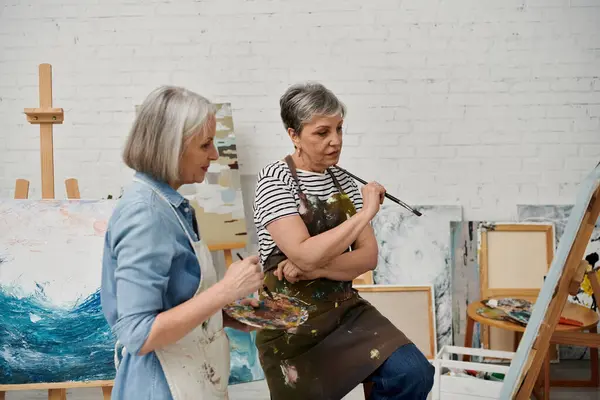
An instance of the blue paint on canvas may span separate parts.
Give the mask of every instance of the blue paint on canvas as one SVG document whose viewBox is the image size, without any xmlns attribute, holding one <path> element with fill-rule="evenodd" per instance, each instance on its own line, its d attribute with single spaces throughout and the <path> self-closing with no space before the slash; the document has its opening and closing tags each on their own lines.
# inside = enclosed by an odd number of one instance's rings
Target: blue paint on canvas
<svg viewBox="0 0 600 400">
<path fill-rule="evenodd" d="M 0 382 L 14 384 L 90 380 L 113 380 L 115 371 L 113 360 L 114 338 L 100 310 L 100 295 L 98 290 L 73 309 L 64 309 L 53 307 L 44 300 L 43 290 L 41 286 L 37 294 L 23 298 L 18 298 L 6 290 L 0 289 Z"/>
<path fill-rule="evenodd" d="M 230 342 L 231 371 L 230 373 L 229 384 L 235 384 L 264 379 L 264 373 L 261 367 L 256 346 L 256 332 L 249 333 L 229 328 L 224 328 L 229 338 Z"/>
<path fill-rule="evenodd" d="M 2 199 L 0 203 L 0 384 L 19 384 L 49 382 L 112 380 L 115 375 L 113 350 L 115 339 L 102 312 L 99 287 L 100 283 L 102 253 L 105 227 L 114 205 L 112 201 L 14 200 Z M 264 379 L 255 342 L 255 335 L 227 328 L 231 352 L 231 384 Z"/>
</svg>

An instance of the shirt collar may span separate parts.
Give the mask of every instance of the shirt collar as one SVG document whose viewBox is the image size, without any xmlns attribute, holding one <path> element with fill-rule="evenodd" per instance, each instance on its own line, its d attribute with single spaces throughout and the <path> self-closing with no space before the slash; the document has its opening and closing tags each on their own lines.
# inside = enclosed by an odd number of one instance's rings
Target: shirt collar
<svg viewBox="0 0 600 400">
<path fill-rule="evenodd" d="M 143 181 L 153 187 L 157 191 L 165 197 L 173 206 L 178 207 L 185 201 L 187 201 L 182 195 L 166 183 L 155 179 L 148 175 L 140 172 L 136 172 L 135 175 L 136 178 Z"/>
</svg>

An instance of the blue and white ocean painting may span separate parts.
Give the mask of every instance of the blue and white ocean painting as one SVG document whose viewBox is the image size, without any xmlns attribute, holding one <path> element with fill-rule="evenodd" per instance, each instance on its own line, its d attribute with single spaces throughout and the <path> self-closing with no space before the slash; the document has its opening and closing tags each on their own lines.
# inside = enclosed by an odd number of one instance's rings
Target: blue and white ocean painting
<svg viewBox="0 0 600 400">
<path fill-rule="evenodd" d="M 115 340 L 102 312 L 99 294 L 104 233 L 115 203 L 111 200 L 87 201 L 47 200 L 4 200 L 0 201 L 0 385 L 51 382 L 113 380 L 115 375 L 113 351 Z M 258 359 L 254 334 L 227 329 L 231 348 L 231 384 L 265 379 Z"/>
</svg>

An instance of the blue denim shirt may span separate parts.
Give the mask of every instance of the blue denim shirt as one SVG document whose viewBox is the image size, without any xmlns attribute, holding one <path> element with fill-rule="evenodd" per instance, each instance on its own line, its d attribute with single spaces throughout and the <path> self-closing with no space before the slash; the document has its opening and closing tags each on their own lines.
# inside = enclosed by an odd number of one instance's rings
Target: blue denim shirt
<svg viewBox="0 0 600 400">
<path fill-rule="evenodd" d="M 172 400 L 163 370 L 154 351 L 140 357 L 139 352 L 148 336 L 155 318 L 160 312 L 170 309 L 191 298 L 195 293 L 200 281 L 199 264 L 189 240 L 171 207 L 175 208 L 192 238 L 198 240 L 195 230 L 195 218 L 193 209 L 185 198 L 166 183 L 158 182 L 144 174 L 136 173 L 136 177 L 158 190 L 169 202 L 168 204 L 145 184 L 135 181 L 125 190 L 110 219 L 105 237 L 101 286 L 101 302 L 104 314 L 118 341 L 126 348 L 126 352 L 118 368 L 111 399 Z"/>
</svg>

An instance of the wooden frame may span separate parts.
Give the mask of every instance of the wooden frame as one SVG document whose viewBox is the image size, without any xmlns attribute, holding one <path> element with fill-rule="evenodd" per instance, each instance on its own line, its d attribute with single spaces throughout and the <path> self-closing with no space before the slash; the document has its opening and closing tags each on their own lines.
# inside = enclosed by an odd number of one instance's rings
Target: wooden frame
<svg viewBox="0 0 600 400">
<path fill-rule="evenodd" d="M 553 224 L 528 224 L 530 223 L 516 224 L 509 223 L 505 224 L 495 224 L 490 227 L 483 226 L 481 232 L 480 259 L 480 277 L 481 295 L 483 299 L 494 297 L 519 296 L 537 297 L 540 288 L 511 289 L 507 288 L 489 288 L 489 244 L 488 236 L 489 232 L 544 232 L 546 235 L 546 247 L 547 267 L 550 268 L 554 254 L 554 245 L 555 241 L 554 228 Z"/>
<path fill-rule="evenodd" d="M 539 293 L 540 288 L 490 288 L 489 285 L 489 234 L 494 232 L 535 233 L 540 233 L 545 234 L 546 258 L 546 272 L 550 267 L 554 255 L 555 241 L 555 229 L 553 224 L 543 223 L 496 223 L 489 225 L 482 225 L 480 228 L 480 247 L 479 251 L 480 273 L 480 291 L 482 299 L 508 297 L 522 297 L 535 299 Z M 521 336 L 486 325 L 481 327 L 481 342 L 484 348 L 494 350 L 515 351 Z M 498 338 L 500 342 L 504 342 L 506 346 L 509 341 L 513 341 L 510 349 L 504 348 L 492 348 L 492 335 Z M 558 361 L 559 349 L 555 346 L 551 351 L 553 360 Z"/>
<path fill-rule="evenodd" d="M 388 285 L 355 285 L 354 287 L 365 300 L 369 301 L 368 296 L 363 294 L 368 293 L 383 293 L 396 292 L 400 293 L 413 292 L 426 292 L 428 305 L 429 345 L 427 350 L 421 349 L 427 358 L 431 360 L 435 358 L 437 351 L 436 324 L 433 287 L 432 285 L 416 286 Z M 393 319 L 383 311 L 379 310 L 385 316 L 393 322 Z M 397 327 L 404 332 L 406 332 L 401 327 Z"/>
</svg>

